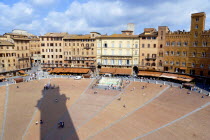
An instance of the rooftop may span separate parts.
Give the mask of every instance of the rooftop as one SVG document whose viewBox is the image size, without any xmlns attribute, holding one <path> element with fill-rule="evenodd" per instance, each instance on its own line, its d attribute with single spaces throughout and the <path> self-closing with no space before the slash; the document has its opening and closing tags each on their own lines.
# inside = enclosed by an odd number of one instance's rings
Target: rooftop
<svg viewBox="0 0 210 140">
<path fill-rule="evenodd" d="M 0 40 L 0 46 L 9 46 L 14 45 L 14 44 L 8 41 L 4 40 Z"/>
</svg>

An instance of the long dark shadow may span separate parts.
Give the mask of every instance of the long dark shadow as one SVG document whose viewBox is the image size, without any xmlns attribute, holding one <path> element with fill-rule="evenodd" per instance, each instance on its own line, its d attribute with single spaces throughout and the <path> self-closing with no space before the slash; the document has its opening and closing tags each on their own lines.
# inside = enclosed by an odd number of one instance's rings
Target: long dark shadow
<svg viewBox="0 0 210 140">
<path fill-rule="evenodd" d="M 74 137 L 73 136 L 72 140 L 79 140 L 79 139 L 74 126 L 70 115 L 67 108 L 66 103 L 67 100 L 70 100 L 70 97 L 66 97 L 66 95 L 61 93 L 60 94 L 60 90 L 59 86 L 52 85 L 48 84 L 42 91 L 43 96 L 37 103 L 37 107 L 40 111 L 41 115 L 40 119 L 37 125 L 40 124 L 40 140 L 63 140 L 66 133 L 73 133 Z M 48 137 L 48 133 L 50 133 L 51 129 L 56 127 L 57 131 L 49 136 Z M 65 115 L 65 119 L 61 120 L 60 117 L 61 119 L 63 115 Z"/>
</svg>

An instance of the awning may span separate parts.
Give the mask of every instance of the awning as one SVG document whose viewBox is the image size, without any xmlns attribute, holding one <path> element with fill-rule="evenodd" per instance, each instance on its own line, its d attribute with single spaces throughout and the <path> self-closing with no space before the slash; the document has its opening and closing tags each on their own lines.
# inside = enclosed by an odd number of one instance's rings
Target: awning
<svg viewBox="0 0 210 140">
<path fill-rule="evenodd" d="M 101 74 L 106 74 L 107 73 L 114 74 L 116 70 L 116 68 L 101 68 L 100 73 Z"/>
<path fill-rule="evenodd" d="M 138 75 L 141 76 L 147 76 L 158 77 L 163 73 L 159 72 L 155 72 L 143 71 L 139 71 Z"/>
<path fill-rule="evenodd" d="M 116 68 L 116 70 L 114 74 L 117 75 L 131 75 L 132 73 L 132 69 L 128 68 Z"/>
<path fill-rule="evenodd" d="M 90 69 L 76 68 L 55 68 L 50 72 L 53 73 L 74 73 L 87 74 L 90 70 Z"/>
<path fill-rule="evenodd" d="M 194 78 L 194 77 L 186 75 L 178 75 L 178 78 L 176 78 L 177 80 L 189 82 L 193 80 Z"/>
<path fill-rule="evenodd" d="M 23 70 L 21 70 L 17 72 L 24 74 L 25 72 Z"/>
<path fill-rule="evenodd" d="M 176 74 L 164 73 L 159 77 L 168 78 L 175 79 L 179 76 Z"/>
<path fill-rule="evenodd" d="M 128 68 L 101 68 L 100 73 L 101 74 L 106 74 L 121 75 L 131 75 L 132 73 L 132 69 Z"/>
</svg>

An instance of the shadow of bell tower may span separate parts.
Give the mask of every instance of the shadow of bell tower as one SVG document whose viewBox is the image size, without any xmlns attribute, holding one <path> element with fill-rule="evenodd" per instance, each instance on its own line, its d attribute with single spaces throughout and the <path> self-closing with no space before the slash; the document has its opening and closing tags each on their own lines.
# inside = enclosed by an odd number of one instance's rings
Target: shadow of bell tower
<svg viewBox="0 0 210 140">
<path fill-rule="evenodd" d="M 73 139 L 71 140 L 79 140 L 79 139 L 72 121 L 70 115 L 66 106 L 66 101 L 71 99 L 67 98 L 65 94 L 61 94 L 59 86 L 53 86 L 49 84 L 42 90 L 42 98 L 38 101 L 36 106 L 40 111 L 40 119 L 38 123 L 40 124 L 40 140 L 62 140 L 66 139 L 65 136 L 67 136 L 69 132 L 70 133 L 74 135 Z M 63 127 L 61 122 L 65 122 Z"/>
</svg>

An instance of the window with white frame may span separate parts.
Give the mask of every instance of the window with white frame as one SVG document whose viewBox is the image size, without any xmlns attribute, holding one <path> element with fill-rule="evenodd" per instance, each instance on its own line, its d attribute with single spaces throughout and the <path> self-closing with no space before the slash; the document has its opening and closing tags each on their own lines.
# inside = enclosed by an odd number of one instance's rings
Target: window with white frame
<svg viewBox="0 0 210 140">
<path fill-rule="evenodd" d="M 205 40 L 203 43 L 202 41 L 202 46 L 205 47 L 207 46 L 207 42 Z"/>
<path fill-rule="evenodd" d="M 112 42 L 112 48 L 114 48 L 114 42 Z"/>
<path fill-rule="evenodd" d="M 122 65 L 122 60 L 118 60 L 118 64 L 121 65 Z"/>
<path fill-rule="evenodd" d="M 202 57 L 206 57 L 206 52 L 202 52 Z"/>
<path fill-rule="evenodd" d="M 101 44 L 99 42 L 97 46 L 100 47 L 101 47 Z"/>
<path fill-rule="evenodd" d="M 104 50 L 104 55 L 108 54 L 107 53 L 107 50 Z"/>
<path fill-rule="evenodd" d="M 136 49 L 135 51 L 135 55 L 138 55 L 138 51 Z"/>
<path fill-rule="evenodd" d="M 115 53 L 113 49 L 112 51 L 112 55 L 116 54 Z"/>
<path fill-rule="evenodd" d="M 112 58 L 111 63 L 113 66 L 115 63 L 115 62 Z"/>
<path fill-rule="evenodd" d="M 177 46 L 181 46 L 181 42 L 177 42 Z"/>
<path fill-rule="evenodd" d="M 171 46 L 175 46 L 175 42 L 171 42 Z"/>
<path fill-rule="evenodd" d="M 166 46 L 170 46 L 170 42 L 166 42 Z"/>
<path fill-rule="evenodd" d="M 107 59 L 104 59 L 104 64 L 107 65 Z"/>
<path fill-rule="evenodd" d="M 122 50 L 119 50 L 119 55 L 122 55 Z"/>
<path fill-rule="evenodd" d="M 119 44 L 119 48 L 122 48 L 122 42 L 120 40 Z"/>
<path fill-rule="evenodd" d="M 134 60 L 134 65 L 137 65 L 138 63 L 138 59 L 136 57 Z"/>
<path fill-rule="evenodd" d="M 196 42 L 193 42 L 193 46 L 196 47 L 198 44 L 197 40 Z"/>
<path fill-rule="evenodd" d="M 182 66 L 186 66 L 186 62 L 182 62 Z"/>
<path fill-rule="evenodd" d="M 127 56 L 131 55 L 130 54 L 130 51 L 127 51 Z"/>
<path fill-rule="evenodd" d="M 101 55 L 99 54 L 101 54 L 101 50 L 97 50 L 97 54 Z"/>
<path fill-rule="evenodd" d="M 135 48 L 138 48 L 138 44 L 135 44 Z"/>
<path fill-rule="evenodd" d="M 130 42 L 128 40 L 127 44 L 127 48 L 130 48 Z"/>
</svg>

